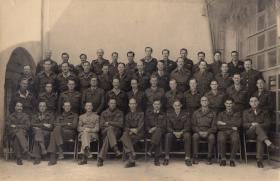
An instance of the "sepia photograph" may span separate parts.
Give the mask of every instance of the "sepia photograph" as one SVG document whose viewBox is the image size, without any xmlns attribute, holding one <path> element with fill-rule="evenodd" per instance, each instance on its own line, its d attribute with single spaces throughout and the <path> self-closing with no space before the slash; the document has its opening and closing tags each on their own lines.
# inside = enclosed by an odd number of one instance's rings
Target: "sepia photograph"
<svg viewBox="0 0 280 181">
<path fill-rule="evenodd" d="M 0 181 L 177 181 L 280 181 L 280 0 L 0 0 L 0 177 Z"/>
</svg>

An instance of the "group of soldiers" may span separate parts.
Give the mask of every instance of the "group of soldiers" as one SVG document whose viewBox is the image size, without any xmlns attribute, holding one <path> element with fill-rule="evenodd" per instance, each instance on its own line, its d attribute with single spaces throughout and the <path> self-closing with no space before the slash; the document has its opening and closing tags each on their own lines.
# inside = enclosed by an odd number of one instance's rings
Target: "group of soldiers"
<svg viewBox="0 0 280 181">
<path fill-rule="evenodd" d="M 199 52 L 197 65 L 188 58 L 188 51 L 184 48 L 180 50 L 180 57 L 175 61 L 169 59 L 169 49 L 162 50 L 162 60 L 158 60 L 152 56 L 153 49 L 146 46 L 144 58 L 136 62 L 134 59 L 135 55 L 133 51 L 127 52 L 127 63 L 118 62 L 118 52 L 113 52 L 111 62 L 103 58 L 105 52 L 101 49 L 97 50 L 97 59 L 89 62 L 85 53 L 80 55 L 81 64 L 75 66 L 70 63 L 68 53 L 61 53 L 62 61 L 60 65 L 51 59 L 51 52 L 46 52 L 46 58 L 38 63 L 34 77 L 30 65 L 25 65 L 23 72 L 18 82 L 17 90 L 11 98 L 9 106 L 9 115 L 6 122 L 8 137 L 14 149 L 18 165 L 22 165 L 22 157 L 25 153 L 34 158 L 34 164 L 39 164 L 42 159 L 48 152 L 50 156 L 48 165 L 53 165 L 57 163 L 57 159 L 63 159 L 67 140 L 74 140 L 77 135 L 81 146 L 82 158 L 79 162 L 80 165 L 87 164 L 87 160 L 92 156 L 90 148 L 93 141 L 98 141 L 103 144 L 97 158 L 97 166 L 102 166 L 109 149 L 113 150 L 117 156 L 123 155 L 119 150 L 118 144 L 119 140 L 128 159 L 125 167 L 134 167 L 136 154 L 134 147 L 137 142 L 143 138 L 150 139 L 150 145 L 147 154 L 154 157 L 155 166 L 160 166 L 161 148 L 164 144 L 164 155 L 163 165 L 168 165 L 172 148 L 177 141 L 183 141 L 185 154 L 185 165 L 190 166 L 198 163 L 199 144 L 201 139 L 207 141 L 208 145 L 207 163 L 211 165 L 216 139 L 221 157 L 220 166 L 226 166 L 226 142 L 231 144 L 230 166 L 235 166 L 235 158 L 240 142 L 240 135 L 243 130 L 247 137 L 256 140 L 257 160 L 257 166 L 262 168 L 264 145 L 272 149 L 280 149 L 271 142 L 267 135 L 273 110 L 271 92 L 265 89 L 265 82 L 260 72 L 252 68 L 252 59 L 247 59 L 243 61 L 238 60 L 238 51 L 231 51 L 231 61 L 227 63 L 221 59 L 221 52 L 217 51 L 214 54 L 214 61 L 210 64 L 205 61 L 205 52 Z M 28 135 L 32 141 L 31 149 L 29 148 Z"/>
</svg>

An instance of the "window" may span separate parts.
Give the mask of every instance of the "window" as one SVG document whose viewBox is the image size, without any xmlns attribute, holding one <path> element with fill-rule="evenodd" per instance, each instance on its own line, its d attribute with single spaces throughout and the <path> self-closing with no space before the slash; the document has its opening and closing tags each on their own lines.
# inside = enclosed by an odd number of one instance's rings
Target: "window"
<svg viewBox="0 0 280 181">
<path fill-rule="evenodd" d="M 249 56 L 248 58 L 252 59 L 252 63 L 253 69 L 257 69 L 257 65 L 256 56 Z"/>
<path fill-rule="evenodd" d="M 269 31 L 268 30 L 267 37 L 267 41 L 268 47 L 275 46 L 277 41 L 277 33 L 276 29 L 274 29 Z"/>
<path fill-rule="evenodd" d="M 250 22 L 249 25 L 249 33 L 250 35 L 255 33 L 256 31 L 256 17 L 254 16 Z"/>
<path fill-rule="evenodd" d="M 264 69 L 265 68 L 264 64 L 264 60 L 265 58 L 264 54 L 261 54 L 257 56 L 257 68 L 260 69 Z"/>
<path fill-rule="evenodd" d="M 267 26 L 269 27 L 276 24 L 276 16 L 277 18 L 275 11 L 274 11 L 269 8 L 267 14 Z"/>
<path fill-rule="evenodd" d="M 262 35 L 258 36 L 257 41 L 257 50 L 259 51 L 264 49 L 265 47 L 265 34 L 260 34 Z"/>
<path fill-rule="evenodd" d="M 252 37 L 250 37 L 249 40 L 249 54 L 252 54 L 256 52 L 256 37 L 254 36 Z"/>
<path fill-rule="evenodd" d="M 259 12 L 263 12 L 261 11 L 265 10 L 266 0 L 257 0 L 257 11 Z"/>
<path fill-rule="evenodd" d="M 271 91 L 275 91 L 276 89 L 276 76 L 269 76 L 268 80 L 269 78 L 269 82 L 268 83 L 270 84 L 268 84 L 270 92 Z"/>
<path fill-rule="evenodd" d="M 268 67 L 271 67 L 276 66 L 277 62 L 277 59 L 276 52 L 277 54 L 276 50 L 271 50 L 273 51 L 268 52 L 268 57 L 267 55 L 268 59 Z"/>
<path fill-rule="evenodd" d="M 259 31 L 265 29 L 265 14 L 262 14 L 258 16 L 257 23 L 257 30 Z"/>
</svg>

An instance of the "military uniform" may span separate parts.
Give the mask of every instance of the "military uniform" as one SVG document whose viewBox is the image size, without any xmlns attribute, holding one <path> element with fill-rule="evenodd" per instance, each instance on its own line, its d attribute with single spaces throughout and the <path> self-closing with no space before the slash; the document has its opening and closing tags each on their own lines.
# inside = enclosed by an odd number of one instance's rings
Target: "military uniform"
<svg viewBox="0 0 280 181">
<path fill-rule="evenodd" d="M 182 137 L 178 139 L 180 139 L 183 140 L 184 144 L 184 149 L 186 157 L 190 158 L 191 156 L 191 128 L 192 130 L 191 123 L 191 119 L 190 114 L 181 110 L 179 114 L 177 115 L 174 110 L 171 112 L 167 113 L 167 132 L 168 132 L 165 137 L 165 153 L 169 158 L 169 153 L 171 149 L 172 143 L 174 139 L 177 139 L 173 133 L 174 132 L 183 132 Z"/>
<path fill-rule="evenodd" d="M 58 113 L 61 113 L 62 108 L 64 103 L 66 102 L 70 102 L 71 106 L 71 111 L 75 113 L 79 114 L 81 110 L 80 106 L 81 102 L 81 98 L 82 96 L 80 92 L 76 91 L 70 91 L 68 90 L 60 94 L 58 102 Z"/>
<path fill-rule="evenodd" d="M 37 65 L 36 70 L 36 74 L 38 74 L 42 72 L 43 70 L 44 72 L 44 62 L 46 61 L 50 61 L 51 63 L 51 68 L 52 72 L 55 72 L 53 73 L 58 74 L 58 64 L 56 63 L 57 62 L 51 59 L 44 59 L 46 60 L 41 60 Z"/>
<path fill-rule="evenodd" d="M 76 88 L 78 87 L 79 83 L 77 77 L 74 73 L 70 72 L 66 75 L 68 76 L 64 76 L 62 73 L 58 74 L 57 79 L 58 88 L 58 92 L 61 93 L 67 90 L 68 88 L 67 83 L 68 85 L 68 80 L 74 80 L 76 84 Z"/>
<path fill-rule="evenodd" d="M 229 71 L 230 76 L 232 76 L 236 73 L 241 74 L 244 70 L 244 63 L 241 61 L 239 59 L 235 65 L 232 61 L 229 63 L 228 64 L 228 69 L 229 67 L 228 73 Z"/>
<path fill-rule="evenodd" d="M 118 73 L 118 67 L 119 63 L 117 62 L 118 63 L 113 63 L 109 64 L 109 73 L 114 76 L 115 75 Z"/>
<path fill-rule="evenodd" d="M 121 134 L 121 130 L 123 126 L 123 114 L 120 110 L 116 109 L 112 111 L 108 108 L 103 112 L 101 113 L 100 120 L 100 124 L 101 132 L 103 140 L 103 144 L 100 152 L 98 156 L 99 158 L 104 159 L 106 156 L 109 149 L 109 147 L 114 148 L 117 144 L 117 139 Z M 108 121 L 108 125 L 104 124 Z"/>
<path fill-rule="evenodd" d="M 85 90 L 91 86 L 90 84 L 92 77 L 94 77 L 95 74 L 91 72 L 85 73 L 86 72 L 82 72 L 78 75 L 79 85 L 79 89 L 81 93 Z"/>
<path fill-rule="evenodd" d="M 219 87 L 218 88 L 219 90 L 224 92 L 225 93 L 227 88 L 231 86 L 233 84 L 232 77 L 230 77 L 228 73 L 225 74 L 219 73 L 215 75 L 215 79 L 217 82 Z"/>
<path fill-rule="evenodd" d="M 157 70 L 157 59 L 155 58 L 151 58 L 151 59 L 150 61 L 146 61 L 146 60 L 147 59 L 143 58 L 139 61 L 142 61 L 144 65 L 144 72 L 149 73 L 147 74 L 151 74 Z"/>
<path fill-rule="evenodd" d="M 210 90 L 210 84 L 213 79 L 213 74 L 210 72 L 206 72 L 208 71 L 203 72 L 203 73 L 199 71 L 197 71 L 194 75 L 194 77 L 197 81 L 198 84 L 197 87 L 198 92 L 203 96 L 204 94 Z"/>
<path fill-rule="evenodd" d="M 188 70 L 191 74 L 193 70 L 193 65 L 194 65 L 192 60 L 187 58 L 183 58 L 184 62 L 184 67 L 187 71 Z"/>
<path fill-rule="evenodd" d="M 17 89 L 21 88 L 20 87 L 20 84 L 21 80 L 25 79 L 26 80 L 28 81 L 28 86 L 27 90 L 29 90 L 33 95 L 35 92 L 34 88 L 35 78 L 32 74 L 30 75 L 21 74 L 18 80 Z"/>
<path fill-rule="evenodd" d="M 98 87 L 102 88 L 105 92 L 105 93 L 109 91 L 113 88 L 112 85 L 112 79 L 113 79 L 111 75 L 109 73 L 106 75 L 107 74 L 102 74 L 98 76 Z"/>
<path fill-rule="evenodd" d="M 39 101 L 37 102 L 46 102 L 48 112 L 55 113 L 56 113 L 57 109 L 58 99 L 58 94 L 56 92 L 48 93 L 44 92 L 40 94 L 38 98 L 39 98 Z"/>
<path fill-rule="evenodd" d="M 242 118 L 241 114 L 237 112 L 238 113 L 224 111 L 220 113 L 219 113 L 217 118 L 217 122 L 220 121 L 221 121 L 227 124 L 225 125 L 221 125 L 217 124 L 217 132 L 218 130 L 217 140 L 219 145 L 219 149 L 221 156 L 222 160 L 225 160 L 226 158 L 226 145 L 228 138 L 230 141 L 231 149 L 230 160 L 234 160 L 240 143 L 239 129 L 241 124 L 241 120 Z M 238 130 L 233 130 L 232 127 L 236 127 L 237 129 Z"/>
<path fill-rule="evenodd" d="M 124 72 L 122 75 L 118 73 L 114 76 L 117 77 L 119 80 L 119 88 L 124 91 L 127 92 L 131 90 L 130 81 L 131 83 L 131 75 L 127 74 L 129 73 Z"/>
<path fill-rule="evenodd" d="M 87 102 L 91 102 L 93 106 L 93 112 L 97 112 L 97 114 L 99 114 L 103 111 L 105 104 L 105 94 L 104 90 L 100 88 L 96 88 L 94 89 L 90 87 L 83 92 L 82 97 L 82 106 L 83 108 L 86 103 Z"/>
<path fill-rule="evenodd" d="M 268 112 L 260 109 L 257 109 L 256 112 L 252 109 L 248 109 L 243 112 L 243 126 L 245 130 L 246 134 L 246 136 L 250 139 L 256 139 L 257 144 L 256 145 L 256 152 L 257 152 L 256 156 L 257 160 L 261 160 L 260 161 L 263 159 L 264 147 L 264 140 L 268 139 L 267 133 L 271 122 Z M 252 123 L 258 123 L 258 125 L 254 126 L 252 126 Z"/>
<path fill-rule="evenodd" d="M 177 90 L 169 90 L 169 91 L 165 93 L 166 103 L 166 107 L 165 105 L 167 112 L 173 111 L 173 105 L 174 101 L 179 100 L 183 105 L 184 98 L 184 94 L 180 92 Z"/>
<path fill-rule="evenodd" d="M 210 110 L 209 110 L 205 112 L 202 111 L 202 108 L 199 109 L 193 113 L 192 118 L 192 123 L 193 137 L 192 135 L 193 141 L 193 155 L 196 159 L 197 158 L 199 142 L 200 139 L 206 139 L 208 143 L 208 158 L 212 158 L 214 145 L 215 145 L 216 122 L 216 117 L 214 112 Z M 206 138 L 201 137 L 199 133 L 200 131 L 204 131 L 208 132 L 208 134 Z"/>
<path fill-rule="evenodd" d="M 165 100 L 164 96 L 165 94 L 164 90 L 162 88 L 158 88 L 154 90 L 152 88 L 148 88 L 145 92 L 146 102 L 147 109 L 148 109 L 152 110 L 153 108 L 153 104 L 154 100 L 161 100 L 162 110 L 165 110 L 164 104 Z"/>
<path fill-rule="evenodd" d="M 189 87 L 189 80 L 191 77 L 191 72 L 187 71 L 189 70 L 183 69 L 179 70 L 177 67 L 175 70 L 173 70 L 170 76 L 170 79 L 175 79 L 177 83 L 177 90 L 180 92 L 184 93 Z"/>
<path fill-rule="evenodd" d="M 15 112 L 9 115 L 6 123 L 8 131 L 9 139 L 11 140 L 13 148 L 15 152 L 17 160 L 22 158 L 22 154 L 28 152 L 28 142 L 27 138 L 28 134 L 28 130 L 30 125 L 30 117 L 26 113 L 20 112 Z M 11 125 L 15 125 L 16 126 L 15 128 L 11 127 Z"/>
<path fill-rule="evenodd" d="M 168 72 L 161 72 L 157 71 L 153 73 L 155 74 L 153 75 L 156 75 L 158 80 L 158 84 L 157 84 L 159 88 L 165 89 L 164 90 L 165 92 L 169 90 L 170 89 L 169 86 L 169 78 L 170 74 L 169 76 Z"/>
<path fill-rule="evenodd" d="M 110 99 L 111 98 L 116 99 L 117 107 L 117 108 L 125 114 L 127 112 L 128 108 L 128 99 L 127 95 L 124 91 L 120 90 L 120 91 L 117 95 L 113 90 L 113 89 L 108 92 L 107 92 L 105 100 L 106 100 L 107 103 Z"/>
<path fill-rule="evenodd" d="M 133 98 L 135 99 L 137 103 L 137 108 L 135 108 L 139 111 L 144 112 L 146 109 L 146 100 L 145 93 L 143 91 L 139 90 L 136 92 L 135 93 L 132 89 L 131 91 L 127 93 L 128 99 L 129 101 L 132 97 Z"/>
<path fill-rule="evenodd" d="M 86 148 L 90 148 L 90 144 L 92 140 L 98 140 L 99 124 L 99 116 L 93 112 L 89 114 L 85 113 L 79 116 L 78 130 L 79 134 L 79 138 L 81 141 L 81 151 L 83 154 Z M 86 130 L 87 129 L 89 130 Z"/>
<path fill-rule="evenodd" d="M 31 125 L 33 133 L 33 145 L 32 154 L 36 159 L 40 159 L 41 157 L 41 155 L 45 155 L 47 152 L 46 147 L 46 143 L 48 143 L 50 138 L 50 134 L 53 128 L 54 117 L 55 116 L 51 113 L 46 112 L 42 113 L 39 112 L 32 116 L 31 123 Z M 51 124 L 51 127 L 45 127 L 44 124 Z"/>
<path fill-rule="evenodd" d="M 14 112 L 14 109 L 17 102 L 19 102 L 23 104 L 23 112 L 24 112 L 30 115 L 34 112 L 35 104 L 35 99 L 33 95 L 27 90 L 25 96 L 24 94 L 20 92 L 20 90 L 19 89 L 11 98 L 11 100 L 9 106 L 9 111 L 10 113 Z"/>
<path fill-rule="evenodd" d="M 77 75 L 78 74 L 77 70 L 76 70 L 74 65 L 69 63 L 69 62 L 65 62 L 67 63 L 68 63 L 69 67 L 69 71 L 74 74 Z M 58 74 L 62 72 L 62 64 L 65 63 L 64 61 L 63 63 L 59 64 L 58 67 Z"/>
<path fill-rule="evenodd" d="M 214 59 L 213 63 L 210 64 L 209 67 L 210 70 L 213 74 L 215 76 L 221 72 L 221 69 L 222 61 L 215 61 Z"/>
<path fill-rule="evenodd" d="M 263 90 L 260 94 L 257 90 L 253 95 L 253 96 L 257 97 L 259 101 L 259 105 L 258 105 L 261 110 L 268 111 L 268 113 L 272 113 L 275 109 L 275 96 L 272 92 L 267 90 Z"/>
<path fill-rule="evenodd" d="M 134 76 L 135 80 L 136 78 L 138 82 L 138 86 L 139 90 L 144 91 L 150 86 L 149 79 L 150 81 L 150 74 L 146 72 L 141 72 L 137 71 Z"/>
<path fill-rule="evenodd" d="M 247 92 L 245 88 L 240 85 L 240 90 L 236 90 L 235 86 L 233 85 L 227 89 L 227 95 L 233 99 L 234 101 L 234 103 L 233 108 L 234 112 L 243 112 L 246 107 L 248 107 L 247 98 Z"/>
<path fill-rule="evenodd" d="M 209 104 L 209 108 L 216 113 L 222 112 L 224 109 L 224 103 L 226 96 L 224 92 L 222 92 L 218 91 L 217 94 L 215 94 L 210 90 L 209 92 L 204 95 L 208 98 Z"/>
<path fill-rule="evenodd" d="M 39 73 L 38 73 L 35 78 L 35 82 L 34 83 L 35 89 L 38 94 L 43 92 L 45 91 L 45 87 L 47 83 L 52 83 L 53 87 L 53 90 L 56 90 L 57 86 L 57 76 L 56 74 L 52 72 L 48 75 L 43 71 Z"/>
<path fill-rule="evenodd" d="M 252 70 L 247 71 L 243 71 L 240 76 L 241 76 L 241 85 L 243 85 L 248 91 L 248 96 L 250 97 L 257 89 L 256 84 L 258 79 L 261 78 L 262 78 L 262 76 L 261 72 L 251 69 Z"/>
<path fill-rule="evenodd" d="M 183 104 L 185 109 L 192 115 L 193 112 L 197 110 L 200 106 L 200 100 L 202 96 L 201 95 L 201 94 L 196 91 L 193 94 L 191 90 L 189 90 L 184 93 L 184 100 Z"/>
<path fill-rule="evenodd" d="M 137 69 L 137 63 L 133 61 L 134 62 L 128 62 L 125 66 L 125 71 L 130 75 L 134 75 L 136 73 Z"/>
<path fill-rule="evenodd" d="M 161 61 L 164 65 L 164 71 L 169 73 L 170 75 L 171 73 L 177 66 L 177 64 L 172 60 L 168 59 L 166 60 L 160 60 L 160 63 Z"/>
<path fill-rule="evenodd" d="M 98 59 L 92 61 L 91 65 L 92 69 L 93 72 L 97 75 L 101 75 L 102 73 L 102 69 L 103 65 L 108 65 L 110 64 L 109 61 L 103 58 L 99 61 Z"/>
</svg>

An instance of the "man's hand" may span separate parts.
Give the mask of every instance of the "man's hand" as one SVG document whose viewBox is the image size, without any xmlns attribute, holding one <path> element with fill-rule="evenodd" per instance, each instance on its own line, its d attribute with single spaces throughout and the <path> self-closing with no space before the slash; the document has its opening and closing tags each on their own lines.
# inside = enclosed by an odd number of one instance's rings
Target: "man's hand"
<svg viewBox="0 0 280 181">
<path fill-rule="evenodd" d="M 51 124 L 45 123 L 44 122 L 43 126 L 49 128 L 51 127 Z"/>
<path fill-rule="evenodd" d="M 109 122 L 105 122 L 105 126 L 109 126 Z"/>
<path fill-rule="evenodd" d="M 173 133 L 177 139 L 181 138 L 181 137 L 183 133 L 184 132 L 178 132 L 174 131 Z"/>
<path fill-rule="evenodd" d="M 149 132 L 149 133 L 153 133 L 155 131 L 156 127 L 154 127 L 150 129 Z"/>
<path fill-rule="evenodd" d="M 239 129 L 236 127 L 232 127 L 233 130 L 236 131 Z"/>
<path fill-rule="evenodd" d="M 90 130 L 90 128 L 86 127 L 84 130 L 84 131 L 89 132 Z"/>
<path fill-rule="evenodd" d="M 69 122 L 68 121 L 67 125 L 70 126 L 73 124 Z"/>
<path fill-rule="evenodd" d="M 9 127 L 16 128 L 16 125 L 12 124 L 13 125 L 9 125 L 11 126 Z"/>
<path fill-rule="evenodd" d="M 206 131 L 200 131 L 199 134 L 202 138 L 206 138 L 208 136 L 208 132 Z"/>
<path fill-rule="evenodd" d="M 133 134 L 137 134 L 137 129 L 135 128 L 130 128 L 130 132 Z"/>
<path fill-rule="evenodd" d="M 257 123 L 251 123 L 252 126 L 257 126 L 259 124 Z"/>
<path fill-rule="evenodd" d="M 218 121 L 217 124 L 220 125 L 226 125 L 226 123 L 222 121 Z"/>
</svg>

